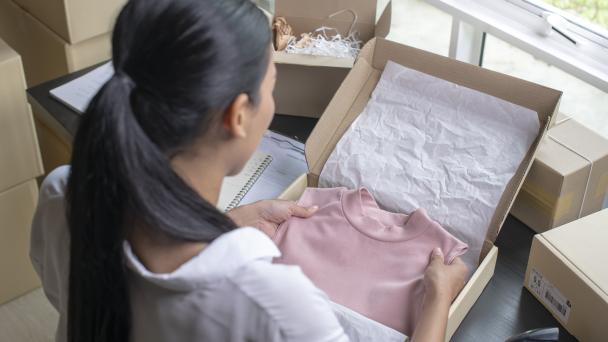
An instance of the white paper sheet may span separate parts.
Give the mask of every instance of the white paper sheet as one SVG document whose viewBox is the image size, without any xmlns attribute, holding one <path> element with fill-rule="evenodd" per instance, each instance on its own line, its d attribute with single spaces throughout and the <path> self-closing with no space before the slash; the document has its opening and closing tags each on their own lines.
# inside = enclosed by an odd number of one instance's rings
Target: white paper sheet
<svg viewBox="0 0 608 342">
<path fill-rule="evenodd" d="M 82 76 L 49 91 L 51 95 L 71 108 L 79 113 L 84 113 L 89 103 L 105 83 L 111 78 L 114 73 L 112 62 L 108 62 L 89 72 Z"/>
<path fill-rule="evenodd" d="M 476 268 L 482 245 L 491 220 L 505 187 L 516 171 L 539 131 L 538 115 L 533 111 L 486 94 L 410 69 L 389 61 L 366 107 L 340 140 L 325 165 L 320 176 L 320 185 L 324 187 L 345 186 L 352 188 L 366 186 L 384 209 L 396 212 L 409 213 L 420 207 L 425 208 L 430 216 L 455 236 L 469 245 L 469 252 L 462 257 L 472 272 Z"/>
<path fill-rule="evenodd" d="M 304 154 L 304 144 L 295 140 L 277 133 L 268 130 L 264 135 L 261 142 L 256 151 L 263 153 L 269 154 L 274 158 L 272 162 L 239 204 L 243 205 L 264 199 L 275 199 L 296 179 L 301 175 L 307 172 L 307 166 Z"/>
<path fill-rule="evenodd" d="M 410 341 L 408 337 L 400 332 L 364 316 L 348 308 L 336 303 L 330 301 L 330 304 L 334 313 L 345 332 L 351 342 L 367 342 L 371 341 L 394 342 L 405 342 Z"/>
</svg>

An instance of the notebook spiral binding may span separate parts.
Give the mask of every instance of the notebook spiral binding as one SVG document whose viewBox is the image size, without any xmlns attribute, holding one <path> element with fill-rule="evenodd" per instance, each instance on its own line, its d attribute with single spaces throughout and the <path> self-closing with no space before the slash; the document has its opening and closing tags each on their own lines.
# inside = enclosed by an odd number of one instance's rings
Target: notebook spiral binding
<svg viewBox="0 0 608 342">
<path fill-rule="evenodd" d="M 225 211 L 228 211 L 236 207 L 259 178 L 265 169 L 268 167 L 272 160 L 272 155 L 267 155 L 259 166 L 255 171 L 253 175 L 226 208 Z"/>
</svg>

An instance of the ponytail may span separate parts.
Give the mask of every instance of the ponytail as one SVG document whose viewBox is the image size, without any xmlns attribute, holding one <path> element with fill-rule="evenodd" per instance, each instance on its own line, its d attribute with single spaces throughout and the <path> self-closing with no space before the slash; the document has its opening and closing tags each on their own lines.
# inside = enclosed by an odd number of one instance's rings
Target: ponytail
<svg viewBox="0 0 608 342">
<path fill-rule="evenodd" d="M 126 75 L 118 73 L 110 79 L 93 100 L 84 116 L 74 141 L 71 172 L 68 185 L 68 216 L 71 238 L 68 319 L 68 341 L 127 341 L 130 324 L 130 308 L 122 244 L 128 231 L 125 226 L 131 223 L 131 213 L 135 213 L 144 222 L 138 222 L 178 239 L 200 241 L 211 241 L 223 233 L 235 228 L 235 224 L 211 204 L 203 199 L 176 174 L 170 166 L 168 158 L 155 146 L 141 129 L 131 109 L 130 99 L 135 85 Z"/>
<path fill-rule="evenodd" d="M 121 12 L 114 28 L 112 45 L 115 74 L 94 97 L 82 118 L 75 138 L 67 191 L 67 217 L 70 230 L 70 263 L 68 317 L 68 342 L 106 341 L 127 341 L 130 333 L 131 315 L 126 269 L 122 246 L 130 228 L 135 224 L 145 229 L 152 229 L 178 240 L 210 242 L 225 232 L 235 228 L 235 224 L 212 204 L 204 199 L 173 171 L 170 162 L 171 156 L 186 148 L 206 131 L 238 94 L 245 93 L 255 97 L 268 64 L 270 40 L 270 32 L 264 15 L 250 0 L 129 0 Z"/>
</svg>

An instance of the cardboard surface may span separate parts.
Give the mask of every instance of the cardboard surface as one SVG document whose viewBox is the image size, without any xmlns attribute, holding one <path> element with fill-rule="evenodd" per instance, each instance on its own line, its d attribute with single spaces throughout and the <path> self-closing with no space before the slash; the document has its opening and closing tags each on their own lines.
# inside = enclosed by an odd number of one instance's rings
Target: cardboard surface
<svg viewBox="0 0 608 342">
<path fill-rule="evenodd" d="M 596 213 L 535 236 L 529 258 L 524 285 L 553 315 L 570 333 L 582 341 L 604 341 L 608 333 L 608 325 L 604 324 L 604 318 L 608 316 L 608 269 L 604 263 L 608 258 L 608 251 L 605 247 L 608 240 L 608 209 Z"/>
<path fill-rule="evenodd" d="M 11 0 L 0 0 L 0 37 L 6 41 L 15 51 L 21 55 L 28 87 L 36 85 L 43 82 L 106 60 L 111 58 L 111 33 L 106 33 L 75 44 L 70 44 L 59 36 L 37 19 L 24 10 Z M 45 1 L 36 1 L 41 3 Z"/>
<path fill-rule="evenodd" d="M 39 286 L 40 282 L 31 264 L 29 257 L 30 227 L 38 196 L 37 184 L 35 180 L 30 180 L 0 193 L 0 249 L 0 272 L 2 279 L 2 286 L 0 286 L 0 304 L 15 298 Z"/>
<path fill-rule="evenodd" d="M 0 87 L 0 192 L 43 174 L 42 165 L 30 107 L 27 102 L 24 76 L 20 56 L 0 39 Z"/>
<path fill-rule="evenodd" d="M 557 110 L 562 92 L 465 63 L 386 40 L 382 38 L 376 38 L 365 46 L 353 68 L 332 100 L 310 136 L 306 144 L 306 156 L 310 171 L 310 183 L 315 185 L 323 166 L 340 138 L 364 108 L 378 80 L 387 60 L 392 60 L 405 66 L 500 98 L 531 109 L 538 113 L 541 127 L 537 138 L 530 148 L 520 167 L 508 185 L 493 217 L 486 239 L 488 243 L 482 258 L 495 240 L 527 172 L 533 160 L 537 147 Z"/>
<path fill-rule="evenodd" d="M 518 170 L 508 185 L 493 217 L 480 260 L 479 266 L 450 308 L 446 340 L 450 339 L 493 275 L 498 251 L 493 244 L 527 172 L 532 162 L 539 143 L 552 121 L 553 116 L 557 111 L 562 93 L 558 91 L 451 59 L 389 41 L 382 38 L 375 38 L 364 46 L 355 64 L 334 96 L 306 142 L 305 153 L 310 172 L 300 177 L 285 190 L 279 198 L 293 200 L 297 200 L 307 186 L 317 186 L 319 174 L 336 144 L 350 125 L 363 110 L 382 73 L 388 59 L 410 68 L 489 94 L 534 110 L 539 114 L 540 127 L 537 138 L 530 148 Z"/>
<path fill-rule="evenodd" d="M 277 113 L 300 116 L 319 117 L 346 76 L 354 63 L 354 59 L 289 54 L 275 51 L 273 58 L 277 68 L 277 80 L 274 94 Z M 344 9 L 353 9 L 357 14 L 357 20 L 355 26 L 361 40 L 365 43 L 375 36 L 384 37 L 389 34 L 392 10 L 392 3 L 388 2 L 377 21 L 377 1 L 357 0 L 322 1 L 275 0 L 275 15 L 284 17 L 294 30 L 297 38 L 301 33 L 310 32 L 322 26 L 336 28 L 342 35 L 346 36 L 352 22 L 352 14 L 345 12 L 328 20 L 327 16 Z"/>
<path fill-rule="evenodd" d="M 608 140 L 602 137 L 574 120 L 568 120 L 549 129 L 548 137 L 542 142 L 539 151 L 521 191 L 512 209 L 512 214 L 537 232 L 542 232 L 569 222 L 597 211 L 608 205 Z"/>
<path fill-rule="evenodd" d="M 108 33 L 112 30 L 116 18 L 121 8 L 126 2 L 126 0 L 105 0 L 101 1 L 93 0 L 15 0 L 16 3 L 31 14 L 67 42 L 72 44 L 81 42 L 90 38 Z"/>
</svg>

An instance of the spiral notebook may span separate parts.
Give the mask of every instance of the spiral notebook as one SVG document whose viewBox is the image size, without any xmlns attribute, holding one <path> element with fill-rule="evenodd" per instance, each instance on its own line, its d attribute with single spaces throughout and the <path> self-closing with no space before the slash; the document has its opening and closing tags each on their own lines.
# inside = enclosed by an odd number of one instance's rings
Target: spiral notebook
<svg viewBox="0 0 608 342">
<path fill-rule="evenodd" d="M 256 152 L 246 164 L 242 171 L 236 176 L 225 177 L 223 181 L 218 202 L 218 208 L 223 211 L 227 211 L 237 206 L 259 178 L 272 161 L 272 155 Z"/>
</svg>

